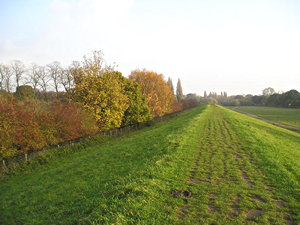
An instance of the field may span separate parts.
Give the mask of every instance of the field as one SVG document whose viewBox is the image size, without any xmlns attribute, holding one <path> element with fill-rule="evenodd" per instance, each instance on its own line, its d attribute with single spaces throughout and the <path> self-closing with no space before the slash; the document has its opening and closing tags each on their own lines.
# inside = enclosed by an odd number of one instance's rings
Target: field
<svg viewBox="0 0 300 225">
<path fill-rule="evenodd" d="M 300 134 L 232 111 L 219 106 L 203 106 L 182 113 L 177 117 L 119 138 L 108 138 L 101 143 L 75 151 L 70 148 L 42 163 L 34 162 L 30 165 L 7 175 L 2 176 L 0 184 L 0 224 L 245 224 L 298 224 L 300 220 L 299 210 L 300 166 Z"/>
<path fill-rule="evenodd" d="M 283 108 L 269 107 L 246 106 L 245 106 L 241 106 L 237 107 L 233 107 L 241 111 L 256 115 L 273 121 L 292 126 L 300 128 L 300 109 Z"/>
</svg>

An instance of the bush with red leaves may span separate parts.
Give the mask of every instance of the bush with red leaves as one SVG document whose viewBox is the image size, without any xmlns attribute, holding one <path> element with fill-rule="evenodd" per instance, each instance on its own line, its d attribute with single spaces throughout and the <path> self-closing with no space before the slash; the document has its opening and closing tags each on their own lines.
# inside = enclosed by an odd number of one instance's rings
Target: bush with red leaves
<svg viewBox="0 0 300 225">
<path fill-rule="evenodd" d="M 29 99 L 19 100 L 12 96 L 8 95 L 0 95 L 0 158 L 7 158 L 19 154 L 23 154 L 30 150 L 35 150 L 50 145 L 95 133 L 99 130 L 98 129 L 96 122 L 90 114 L 85 111 L 78 105 L 69 103 L 67 104 L 57 101 L 49 105 L 46 103 L 41 101 Z"/>
</svg>

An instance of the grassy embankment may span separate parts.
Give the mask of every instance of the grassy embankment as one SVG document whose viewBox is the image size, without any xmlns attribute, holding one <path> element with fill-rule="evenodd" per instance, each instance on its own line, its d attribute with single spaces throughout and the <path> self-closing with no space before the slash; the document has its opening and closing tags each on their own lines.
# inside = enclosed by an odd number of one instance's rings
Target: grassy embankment
<svg viewBox="0 0 300 225">
<path fill-rule="evenodd" d="M 245 112 L 265 118 L 273 121 L 292 126 L 300 128 L 300 109 L 286 108 L 267 107 L 249 106 L 241 106 L 237 107 L 233 107 L 241 111 Z"/>
<path fill-rule="evenodd" d="M 204 111 L 203 107 L 184 112 L 180 116 L 119 138 L 110 139 L 99 145 L 93 146 L 81 151 L 55 157 L 46 164 L 2 177 L 0 185 L 0 223 L 7 224 L 21 223 L 26 224 L 50 224 L 62 223 L 67 224 L 76 223 L 87 224 L 206 224 L 212 223 L 227 224 L 240 224 L 246 223 L 276 224 L 295 223 L 299 222 L 299 184 L 300 134 L 283 129 L 220 107 L 208 106 Z"/>
</svg>

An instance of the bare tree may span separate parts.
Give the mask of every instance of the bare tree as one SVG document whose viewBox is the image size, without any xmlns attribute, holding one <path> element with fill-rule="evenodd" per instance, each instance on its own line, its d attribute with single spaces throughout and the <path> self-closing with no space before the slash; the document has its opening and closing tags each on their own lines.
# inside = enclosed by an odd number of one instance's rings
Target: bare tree
<svg viewBox="0 0 300 225">
<path fill-rule="evenodd" d="M 19 86 L 23 76 L 26 71 L 26 68 L 24 64 L 19 60 L 13 60 L 10 65 L 11 70 L 12 72 L 15 76 L 16 84 L 18 88 Z"/>
<path fill-rule="evenodd" d="M 51 79 L 48 75 L 46 71 L 46 68 L 43 66 L 39 66 L 38 71 L 38 72 L 40 75 L 39 85 L 41 88 L 45 96 L 45 100 L 46 99 L 46 95 L 48 86 L 48 82 L 49 83 Z"/>
<path fill-rule="evenodd" d="M 48 72 L 50 79 L 51 77 L 52 84 L 55 90 L 56 94 L 57 98 L 58 97 L 58 93 L 60 84 L 60 77 L 63 70 L 60 63 L 56 61 L 55 61 L 52 63 L 47 65 Z"/>
<path fill-rule="evenodd" d="M 112 65 L 108 65 L 105 61 L 103 52 L 101 50 L 99 51 L 92 51 L 92 54 L 86 55 L 83 58 L 82 66 L 85 73 L 93 73 L 99 75 L 97 76 L 102 76 L 103 72 L 110 72 L 114 71 L 117 66 L 114 62 Z"/>
<path fill-rule="evenodd" d="M 33 63 L 30 67 L 28 71 L 28 84 L 29 82 L 32 86 L 34 90 L 35 92 L 36 90 L 36 89 L 40 81 L 42 75 L 41 73 L 45 70 L 43 70 L 40 65 L 39 67 L 37 64 Z"/>
<path fill-rule="evenodd" d="M 1 90 L 5 90 L 4 89 L 9 93 L 11 92 L 12 87 L 11 83 L 11 79 L 13 75 L 12 71 L 11 70 L 10 66 L 2 64 L 0 64 L 0 72 Z"/>
<path fill-rule="evenodd" d="M 69 99 L 69 101 L 72 97 L 73 95 L 74 85 L 75 87 L 74 77 L 72 72 L 73 68 L 71 66 L 67 69 L 64 69 L 60 74 L 60 81 L 66 92 Z"/>
<path fill-rule="evenodd" d="M 4 83 L 5 77 L 3 69 L 4 65 L 2 64 L 0 64 L 0 90 L 3 90 Z"/>
<path fill-rule="evenodd" d="M 102 51 L 94 51 L 93 50 L 92 55 L 86 55 L 82 58 L 84 58 L 83 63 L 83 67 L 86 72 L 92 72 L 101 76 L 103 71 L 104 65 L 104 60 L 103 56 L 104 56 Z"/>
<path fill-rule="evenodd" d="M 83 73 L 83 68 L 81 63 L 77 61 L 73 61 L 71 65 L 69 67 L 69 71 L 71 74 L 73 78 L 74 83 L 74 87 L 76 84 L 80 84 L 83 81 L 84 77 Z"/>
</svg>

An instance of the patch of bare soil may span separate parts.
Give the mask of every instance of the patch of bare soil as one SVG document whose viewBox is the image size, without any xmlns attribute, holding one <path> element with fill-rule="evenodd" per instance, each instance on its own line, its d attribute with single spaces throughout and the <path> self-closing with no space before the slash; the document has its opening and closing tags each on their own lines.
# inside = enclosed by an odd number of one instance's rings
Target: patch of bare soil
<svg viewBox="0 0 300 225">
<path fill-rule="evenodd" d="M 188 212 L 187 212 L 190 207 L 188 206 L 181 206 L 183 207 L 179 207 L 178 210 L 180 212 L 177 216 L 177 218 L 182 219 L 184 219 L 186 216 Z"/>
<path fill-rule="evenodd" d="M 277 206 L 283 208 L 285 207 L 285 205 L 284 201 L 280 200 L 277 199 L 276 201 L 275 199 L 273 203 Z"/>
<path fill-rule="evenodd" d="M 265 185 L 265 189 L 268 191 L 272 191 L 273 188 L 274 190 L 274 186 L 269 185 Z"/>
<path fill-rule="evenodd" d="M 263 199 L 259 196 L 254 196 L 250 198 L 252 198 L 252 199 L 257 201 L 261 203 L 266 203 L 266 200 Z"/>
<path fill-rule="evenodd" d="M 189 183 L 193 183 L 197 184 L 201 183 L 201 180 L 197 179 L 193 179 L 189 181 Z"/>
<path fill-rule="evenodd" d="M 242 157 L 237 154 L 234 154 L 235 158 L 235 160 L 237 160 L 241 158 Z"/>
<path fill-rule="evenodd" d="M 245 172 L 246 171 L 241 170 L 241 176 L 244 180 L 248 180 L 248 178 Z"/>
<path fill-rule="evenodd" d="M 240 212 L 238 205 L 242 197 L 240 195 L 236 195 L 238 196 L 235 196 L 233 201 L 232 204 L 231 208 L 233 212 L 237 214 L 238 213 Z"/>
<path fill-rule="evenodd" d="M 215 207 L 213 205 L 209 204 L 208 207 L 208 213 L 213 213 L 217 211 Z"/>
<path fill-rule="evenodd" d="M 254 183 L 250 181 L 248 181 L 247 184 L 248 187 L 250 187 L 254 186 Z"/>
<path fill-rule="evenodd" d="M 208 195 L 209 198 L 214 198 L 218 197 L 218 194 L 213 193 L 211 193 L 209 194 Z"/>
<path fill-rule="evenodd" d="M 192 192 L 188 191 L 174 190 L 175 191 L 171 191 L 171 195 L 172 193 L 173 197 L 177 197 L 182 196 L 187 198 L 191 198 L 193 196 Z"/>
<path fill-rule="evenodd" d="M 216 180 L 212 183 L 215 185 L 219 185 L 220 183 L 220 181 L 218 180 Z"/>
<path fill-rule="evenodd" d="M 263 212 L 262 210 L 254 209 L 251 210 L 246 213 L 246 218 L 249 219 L 256 218 L 260 216 Z"/>
</svg>

